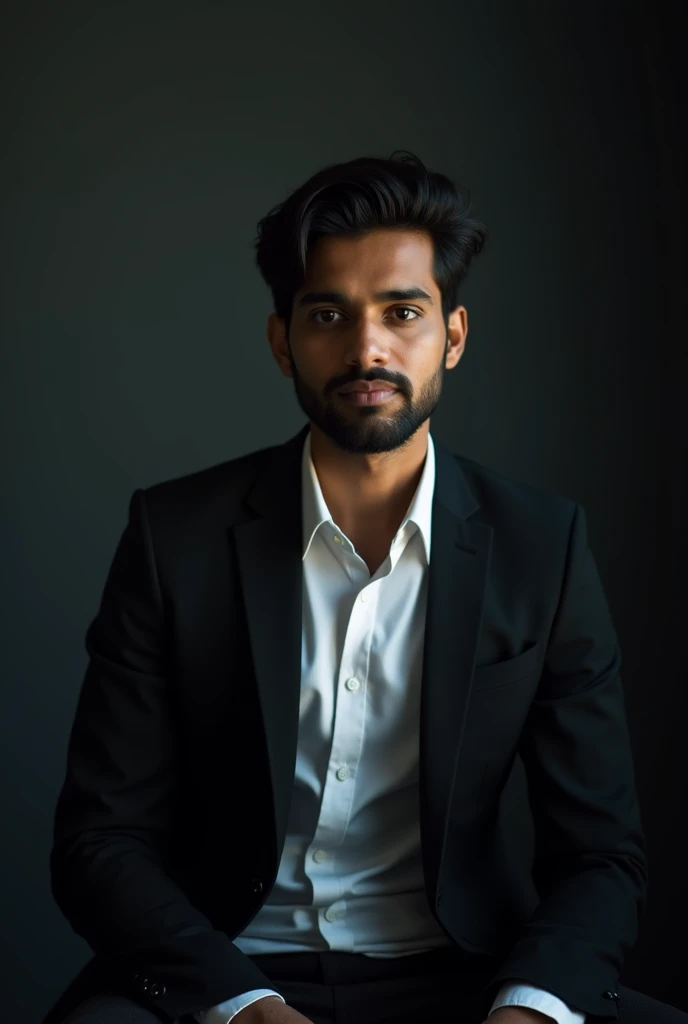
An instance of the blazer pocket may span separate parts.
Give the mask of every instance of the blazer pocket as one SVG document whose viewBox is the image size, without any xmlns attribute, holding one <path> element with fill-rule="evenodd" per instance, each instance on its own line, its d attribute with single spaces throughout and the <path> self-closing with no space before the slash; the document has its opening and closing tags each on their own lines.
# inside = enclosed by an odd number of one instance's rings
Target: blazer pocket
<svg viewBox="0 0 688 1024">
<path fill-rule="evenodd" d="M 540 664 L 541 642 L 536 643 L 515 657 L 494 664 L 479 666 L 474 669 L 472 687 L 474 691 L 484 692 L 505 687 L 535 673 Z"/>
</svg>

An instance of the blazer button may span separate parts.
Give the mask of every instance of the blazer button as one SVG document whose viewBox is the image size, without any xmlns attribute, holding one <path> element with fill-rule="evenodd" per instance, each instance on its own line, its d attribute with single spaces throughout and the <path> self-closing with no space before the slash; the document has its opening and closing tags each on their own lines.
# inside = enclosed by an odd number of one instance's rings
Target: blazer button
<svg viewBox="0 0 688 1024">
<path fill-rule="evenodd" d="M 250 884 L 252 893 L 259 895 L 263 892 L 263 884 L 261 880 L 256 878 L 252 878 Z"/>
<path fill-rule="evenodd" d="M 153 982 L 150 986 L 148 990 L 149 995 L 154 998 L 158 998 L 162 996 L 166 993 L 166 987 L 163 983 Z"/>
<path fill-rule="evenodd" d="M 620 999 L 618 992 L 607 991 L 603 993 L 603 997 L 608 999 L 612 999 L 618 1002 Z"/>
</svg>

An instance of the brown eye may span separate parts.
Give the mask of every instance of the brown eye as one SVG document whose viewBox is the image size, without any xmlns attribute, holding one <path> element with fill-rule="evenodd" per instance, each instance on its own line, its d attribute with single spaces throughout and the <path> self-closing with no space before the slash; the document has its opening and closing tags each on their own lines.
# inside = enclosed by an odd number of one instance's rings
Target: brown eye
<svg viewBox="0 0 688 1024">
<path fill-rule="evenodd" d="M 393 318 L 402 323 L 412 323 L 422 315 L 420 311 L 416 310 L 411 307 L 400 306 L 393 308 L 392 313 L 394 314 Z M 332 316 L 340 315 L 340 311 L 333 309 L 320 309 L 311 313 L 309 318 L 314 322 L 324 326 L 333 324 L 337 322 Z M 395 315 L 399 312 L 414 314 L 410 317 L 399 317 Z M 316 319 L 320 314 L 330 318 L 329 319 L 319 320 Z"/>
<path fill-rule="evenodd" d="M 413 318 L 406 318 L 401 321 L 404 322 L 411 322 L 419 317 L 420 314 L 415 310 L 410 307 L 395 307 L 395 313 L 400 311 L 414 314 Z"/>
<path fill-rule="evenodd" d="M 332 309 L 320 309 L 322 310 L 317 310 L 311 315 L 311 319 L 315 320 L 316 323 L 322 323 L 324 321 L 318 321 L 314 318 L 319 314 L 335 314 L 339 311 Z M 336 322 L 332 320 L 328 320 L 323 323 L 330 323 Z"/>
</svg>

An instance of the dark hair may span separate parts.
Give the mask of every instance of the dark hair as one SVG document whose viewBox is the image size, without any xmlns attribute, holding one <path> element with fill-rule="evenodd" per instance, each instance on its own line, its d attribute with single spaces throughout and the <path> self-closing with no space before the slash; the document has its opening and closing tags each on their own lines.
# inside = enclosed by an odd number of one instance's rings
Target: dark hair
<svg viewBox="0 0 688 1024">
<path fill-rule="evenodd" d="M 468 271 L 472 257 L 480 253 L 488 236 L 487 227 L 467 215 L 471 205 L 469 192 L 456 187 L 446 175 L 429 171 L 417 156 L 400 149 L 387 158 L 362 157 L 327 166 L 315 174 L 258 222 L 258 234 L 255 241 L 257 265 L 272 294 L 276 314 L 285 319 L 288 333 L 294 295 L 304 282 L 309 248 L 322 235 L 361 235 L 377 228 L 403 228 L 428 232 L 432 239 L 434 252 L 433 274 L 442 296 L 442 314 L 446 326 L 450 311 L 458 305 L 458 290 Z"/>
</svg>

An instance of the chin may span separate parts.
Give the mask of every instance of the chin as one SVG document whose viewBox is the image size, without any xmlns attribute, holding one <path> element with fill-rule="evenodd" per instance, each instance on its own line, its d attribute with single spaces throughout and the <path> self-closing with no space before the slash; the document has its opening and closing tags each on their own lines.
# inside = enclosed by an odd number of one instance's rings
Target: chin
<svg viewBox="0 0 688 1024">
<path fill-rule="evenodd" d="M 342 450 L 350 453 L 365 454 L 379 454 L 396 450 L 406 444 L 418 429 L 419 424 L 371 423 L 367 426 L 358 427 L 348 423 L 334 423 L 330 420 L 318 423 L 317 424 L 330 440 Z"/>
</svg>

